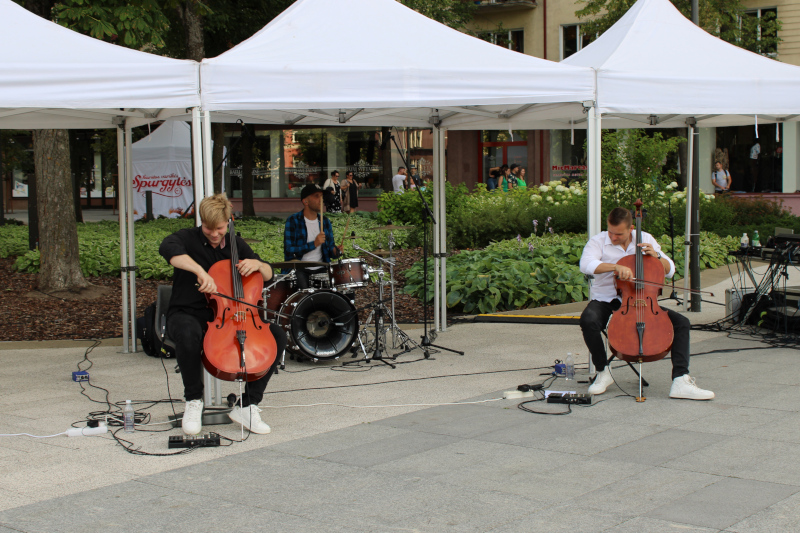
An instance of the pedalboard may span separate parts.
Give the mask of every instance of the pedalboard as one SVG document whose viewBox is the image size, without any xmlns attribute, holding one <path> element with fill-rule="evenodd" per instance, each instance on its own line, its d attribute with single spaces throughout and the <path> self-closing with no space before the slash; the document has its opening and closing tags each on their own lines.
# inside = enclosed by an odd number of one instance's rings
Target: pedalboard
<svg viewBox="0 0 800 533">
<path fill-rule="evenodd" d="M 180 448 L 207 447 L 219 447 L 221 443 L 220 435 L 212 432 L 208 434 L 192 436 L 188 435 L 173 436 L 169 436 L 168 447 L 169 449 Z"/>
<path fill-rule="evenodd" d="M 591 404 L 591 395 L 582 393 L 557 393 L 553 392 L 547 396 L 547 403 L 576 404 Z"/>
</svg>

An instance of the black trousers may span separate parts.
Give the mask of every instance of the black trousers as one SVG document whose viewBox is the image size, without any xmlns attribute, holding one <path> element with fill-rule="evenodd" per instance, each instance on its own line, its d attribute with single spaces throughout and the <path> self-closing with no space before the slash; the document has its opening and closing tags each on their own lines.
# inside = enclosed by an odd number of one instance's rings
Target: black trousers
<svg viewBox="0 0 800 533">
<path fill-rule="evenodd" d="M 168 335 L 175 344 L 176 348 L 176 358 L 179 365 L 184 386 L 184 394 L 186 401 L 198 400 L 203 398 L 204 383 L 201 356 L 205 331 L 208 324 L 192 314 L 177 312 L 170 315 L 167 322 Z M 255 381 L 247 382 L 242 399 L 242 406 L 246 407 L 252 404 L 257 405 L 263 398 L 264 391 L 278 364 L 287 342 L 285 332 L 278 326 L 274 324 L 269 324 L 270 330 L 275 339 L 277 347 L 277 355 L 276 360 L 265 376 Z"/>
<path fill-rule="evenodd" d="M 580 320 L 580 326 L 582 330 L 585 343 L 591 354 L 593 363 L 598 372 L 604 370 L 608 361 L 606 349 L 602 336 L 615 306 L 611 303 L 591 300 L 581 315 Z M 689 373 L 690 344 L 690 321 L 679 313 L 670 310 L 666 310 L 669 318 L 673 325 L 674 337 L 671 352 L 672 367 L 672 379 Z"/>
</svg>

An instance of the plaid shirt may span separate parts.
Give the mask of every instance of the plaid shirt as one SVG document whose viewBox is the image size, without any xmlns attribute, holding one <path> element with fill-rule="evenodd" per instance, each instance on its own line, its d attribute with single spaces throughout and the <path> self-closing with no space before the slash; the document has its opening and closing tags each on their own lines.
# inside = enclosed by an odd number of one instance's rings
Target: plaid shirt
<svg viewBox="0 0 800 533">
<path fill-rule="evenodd" d="M 308 237 L 303 210 L 290 216 L 287 220 L 285 225 L 284 240 L 284 261 L 298 260 L 302 260 L 303 255 L 315 249 L 314 242 L 308 242 Z M 331 222 L 327 219 L 323 219 L 323 228 L 326 238 L 321 247 L 323 262 L 330 262 L 332 257 L 338 257 L 339 251 L 335 245 Z"/>
</svg>

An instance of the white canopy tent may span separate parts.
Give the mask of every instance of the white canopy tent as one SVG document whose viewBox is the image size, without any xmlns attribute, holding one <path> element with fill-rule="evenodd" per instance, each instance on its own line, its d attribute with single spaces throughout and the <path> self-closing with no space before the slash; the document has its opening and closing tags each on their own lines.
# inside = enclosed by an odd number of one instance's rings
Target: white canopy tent
<svg viewBox="0 0 800 533">
<path fill-rule="evenodd" d="M 193 191 L 191 127 L 184 121 L 169 120 L 163 123 L 149 135 L 132 144 L 132 192 L 135 220 L 145 217 L 146 211 L 146 194 L 150 191 L 152 200 L 152 215 L 158 217 L 177 218 L 183 214 L 183 210 L 191 204 Z"/>
<path fill-rule="evenodd" d="M 589 128 L 597 132 L 590 140 L 589 179 L 589 235 L 600 232 L 600 147 L 601 117 L 612 120 L 608 126 L 616 128 L 652 126 L 665 127 L 689 127 L 689 139 L 694 139 L 696 128 L 797 120 L 800 112 L 800 67 L 784 64 L 737 47 L 707 33 L 682 15 L 669 0 L 638 0 L 621 19 L 594 42 L 562 63 L 590 67 L 596 70 L 597 104 Z M 691 219 L 698 216 L 688 196 L 686 222 L 686 243 L 691 241 Z M 687 190 L 691 190 L 693 145 L 690 141 Z M 685 246 L 685 257 L 689 257 L 690 244 Z M 688 275 L 683 282 L 688 289 Z"/>
<path fill-rule="evenodd" d="M 539 117 L 540 128 L 559 127 L 551 118 L 573 114 L 583 117 L 583 103 L 593 104 L 594 80 L 591 69 L 559 64 L 513 52 L 458 32 L 423 16 L 393 0 L 299 0 L 256 34 L 217 58 L 202 60 L 201 92 L 204 123 L 236 121 L 292 126 L 320 125 L 432 127 L 434 132 L 434 214 L 439 225 L 434 233 L 435 323 L 440 330 L 446 327 L 444 288 L 446 228 L 444 194 L 444 130 L 470 117 L 499 122 L 501 130 L 516 127 L 515 117 L 523 112 L 528 118 Z M 211 177 L 210 160 L 205 162 L 207 184 Z M 342 28 L 358 28 L 358 31 L 338 31 Z"/>
<path fill-rule="evenodd" d="M 10 0 L 0 0 L 0 81 L 0 129 L 53 129 L 118 128 L 120 241 L 123 289 L 123 337 L 125 350 L 135 349 L 135 276 L 128 277 L 128 268 L 135 264 L 131 194 L 125 194 L 131 188 L 131 127 L 182 113 L 199 106 L 199 63 L 166 58 L 121 47 L 79 34 L 35 15 Z"/>
<path fill-rule="evenodd" d="M 669 0 L 639 0 L 621 19 L 595 41 L 563 62 L 570 65 L 591 67 L 597 72 L 597 127 L 599 132 L 601 118 L 609 119 L 608 128 L 638 127 L 686 127 L 688 118 L 696 119 L 696 127 L 711 127 L 797 120 L 800 109 L 800 67 L 784 64 L 727 43 L 699 28 L 679 12 Z M 590 175 L 590 189 L 597 190 L 588 197 L 596 206 L 594 219 L 590 221 L 590 235 L 600 231 L 599 194 L 599 166 Z M 599 165 L 599 158 L 589 163 Z M 599 135 L 593 140 L 600 142 Z"/>
</svg>

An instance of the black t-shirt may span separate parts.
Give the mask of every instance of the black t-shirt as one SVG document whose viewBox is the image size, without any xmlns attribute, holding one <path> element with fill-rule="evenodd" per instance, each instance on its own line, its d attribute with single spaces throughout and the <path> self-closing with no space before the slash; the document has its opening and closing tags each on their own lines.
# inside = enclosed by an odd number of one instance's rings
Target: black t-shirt
<svg viewBox="0 0 800 533">
<path fill-rule="evenodd" d="M 160 245 L 159 252 L 168 262 L 174 257 L 180 255 L 188 255 L 207 272 L 214 263 L 223 260 L 230 261 L 231 255 L 229 234 L 225 236 L 222 244 L 215 248 L 209 243 L 202 231 L 201 227 L 180 230 L 165 238 Z M 191 272 L 178 268 L 174 268 L 173 286 L 168 313 L 168 317 L 178 311 L 186 312 L 206 321 L 213 321 L 213 314 L 208 306 L 205 294 L 201 293 L 196 286 L 197 276 Z M 237 236 L 236 240 L 239 259 L 256 259 L 261 260 L 243 239 Z"/>
</svg>

